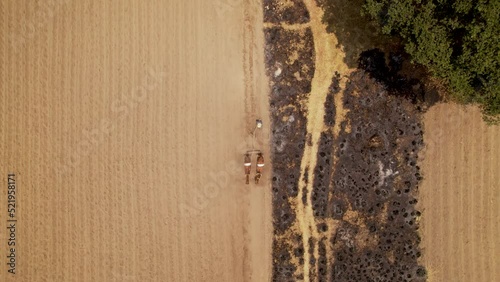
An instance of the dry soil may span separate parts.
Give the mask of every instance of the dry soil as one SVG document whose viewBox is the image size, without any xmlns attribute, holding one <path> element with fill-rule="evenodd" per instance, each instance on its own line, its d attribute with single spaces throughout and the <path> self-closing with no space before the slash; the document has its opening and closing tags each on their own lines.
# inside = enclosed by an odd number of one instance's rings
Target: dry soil
<svg viewBox="0 0 500 282">
<path fill-rule="evenodd" d="M 427 147 L 421 162 L 424 178 L 420 191 L 420 207 L 422 211 L 421 227 L 423 254 L 423 262 L 429 273 L 429 281 L 498 281 L 500 277 L 499 265 L 500 257 L 500 188 L 500 150 L 498 141 L 500 137 L 500 126 L 488 126 L 482 121 L 479 109 L 473 106 L 465 107 L 452 104 L 440 104 L 432 108 L 424 117 L 425 132 L 424 137 Z"/>
</svg>

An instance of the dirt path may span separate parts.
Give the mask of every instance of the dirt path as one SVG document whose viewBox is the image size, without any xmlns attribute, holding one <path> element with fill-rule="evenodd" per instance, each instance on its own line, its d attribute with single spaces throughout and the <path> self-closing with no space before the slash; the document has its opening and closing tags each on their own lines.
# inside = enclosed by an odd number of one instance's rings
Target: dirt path
<svg viewBox="0 0 500 282">
<path fill-rule="evenodd" d="M 253 130 L 255 126 L 255 121 L 258 117 L 264 121 L 265 127 L 257 133 L 255 146 L 263 151 L 267 161 L 266 173 L 257 188 L 253 185 L 245 187 L 249 203 L 247 210 L 249 222 L 246 227 L 248 232 L 247 241 L 249 253 L 247 259 L 249 272 L 245 276 L 246 281 L 253 281 L 258 282 L 271 280 L 272 264 L 271 250 L 272 246 L 272 196 L 270 190 L 270 174 L 271 170 L 269 141 L 270 137 L 270 123 L 268 95 L 269 91 L 268 81 L 265 74 L 263 20 L 262 1 L 244 0 L 244 43 L 245 101 L 246 109 L 245 116 L 247 123 L 247 130 Z"/>
<path fill-rule="evenodd" d="M 498 235 L 500 231 L 500 185 L 498 179 L 500 172 L 500 152 L 498 144 L 500 137 L 500 127 L 489 127 L 482 121 L 479 110 L 474 107 L 461 107 L 451 104 L 442 104 L 432 108 L 425 116 L 425 141 L 428 147 L 424 155 L 425 159 L 422 163 L 424 178 L 420 191 L 420 205 L 423 210 L 422 227 L 424 255 L 423 262 L 429 272 L 429 281 L 498 281 L 500 277 L 498 262 L 500 258 L 500 241 Z"/>
<path fill-rule="evenodd" d="M 0 270 L 1 281 L 264 281 L 269 279 L 271 270 L 271 201 L 267 174 L 259 186 L 244 187 L 241 163 L 243 150 L 249 145 L 248 130 L 258 115 L 269 125 L 267 93 L 263 63 L 262 14 L 260 1 L 238 0 L 204 1 L 132 1 L 126 5 L 119 1 L 83 1 L 57 0 L 38 7 L 35 2 L 22 5 L 13 0 L 0 2 L 0 107 L 0 151 L 2 180 L 10 172 L 16 172 L 18 187 L 17 275 L 8 275 L 5 263 Z M 7 255 L 6 234 L 2 231 L 0 254 L 4 259 Z M 266 128 L 259 138 L 267 154 L 269 132 Z M 0 203 L 6 203 L 6 190 L 1 190 Z M 0 222 L 6 222 L 6 212 L 0 212 Z"/>
<path fill-rule="evenodd" d="M 309 169 L 316 167 L 316 159 L 318 152 L 318 145 L 321 133 L 325 130 L 324 125 L 324 118 L 325 110 L 324 106 L 331 82 L 335 72 L 339 72 L 343 76 L 348 75 L 348 68 L 343 62 L 343 53 L 341 49 L 337 47 L 338 41 L 334 34 L 325 33 L 326 27 L 322 21 L 323 11 L 318 7 L 316 1 L 304 1 L 311 19 L 310 26 L 313 34 L 315 53 L 315 68 L 314 77 L 311 84 L 311 92 L 307 104 L 308 109 L 307 122 L 307 134 L 310 135 L 312 145 L 305 147 L 304 153 L 301 164 L 301 179 L 314 179 L 313 169 Z M 300 230 L 303 237 L 303 245 L 307 246 L 312 238 L 319 238 L 313 212 L 311 199 L 313 182 L 309 181 L 304 189 L 299 189 L 299 194 L 296 201 L 297 209 L 297 218 Z M 303 263 L 304 281 L 310 281 L 310 263 Z M 314 258 L 318 258 L 318 246 L 316 245 L 312 254 Z M 304 261 L 310 261 L 310 256 L 309 252 L 304 252 Z M 307 202 L 302 201 L 304 192 L 307 196 Z M 330 222 L 330 229 L 334 230 L 332 225 Z"/>
</svg>

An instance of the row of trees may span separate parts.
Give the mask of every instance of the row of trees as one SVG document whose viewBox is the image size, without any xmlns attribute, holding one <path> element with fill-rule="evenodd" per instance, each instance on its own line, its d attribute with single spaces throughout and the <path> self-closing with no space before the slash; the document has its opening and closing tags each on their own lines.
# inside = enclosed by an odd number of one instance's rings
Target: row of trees
<svg viewBox="0 0 500 282">
<path fill-rule="evenodd" d="M 487 121 L 494 123 L 500 123 L 500 0 L 365 0 L 363 12 L 378 22 L 383 33 L 401 37 L 406 52 L 411 55 L 413 62 L 426 66 L 433 76 L 439 77 L 449 85 L 451 95 L 456 100 L 463 103 L 477 103 L 481 105 L 484 116 Z"/>
</svg>

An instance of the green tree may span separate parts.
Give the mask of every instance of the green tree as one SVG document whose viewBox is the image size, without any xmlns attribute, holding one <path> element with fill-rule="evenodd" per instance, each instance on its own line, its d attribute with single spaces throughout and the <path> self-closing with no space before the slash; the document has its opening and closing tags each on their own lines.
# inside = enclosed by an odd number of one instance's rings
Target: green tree
<svg viewBox="0 0 500 282">
<path fill-rule="evenodd" d="M 366 0 L 363 9 L 364 13 L 377 20 L 383 33 L 398 36 L 403 39 L 405 50 L 412 56 L 412 60 L 427 67 L 433 75 L 442 78 L 450 87 L 450 94 L 458 101 L 464 103 L 477 103 L 481 105 L 484 116 L 487 121 L 494 123 L 500 123 L 500 0 Z"/>
</svg>

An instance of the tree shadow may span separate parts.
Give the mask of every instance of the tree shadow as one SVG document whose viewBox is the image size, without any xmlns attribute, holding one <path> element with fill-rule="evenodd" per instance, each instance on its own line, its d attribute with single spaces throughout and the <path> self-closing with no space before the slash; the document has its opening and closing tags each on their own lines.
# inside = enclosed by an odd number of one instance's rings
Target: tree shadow
<svg viewBox="0 0 500 282">
<path fill-rule="evenodd" d="M 383 81 L 390 91 L 404 97 L 426 109 L 442 100 L 439 81 L 432 81 L 424 67 L 411 63 L 409 55 L 405 52 L 401 41 L 395 37 L 382 34 L 378 25 L 367 16 L 362 14 L 364 0 L 316 0 L 324 12 L 323 21 L 327 26 L 327 32 L 335 34 L 342 49 L 345 53 L 344 61 L 349 68 L 356 68 L 363 69 L 379 81 Z"/>
<path fill-rule="evenodd" d="M 388 36 L 381 34 L 378 30 L 378 26 L 366 16 L 362 15 L 362 10 L 363 0 L 316 0 L 319 5 L 324 11 L 323 21 L 327 26 L 327 32 L 335 34 L 338 40 L 338 44 L 342 46 L 346 56 L 344 61 L 350 69 L 358 67 L 358 60 L 361 53 L 367 50 L 377 48 L 386 51 L 394 44 L 394 40 L 389 40 Z"/>
</svg>

